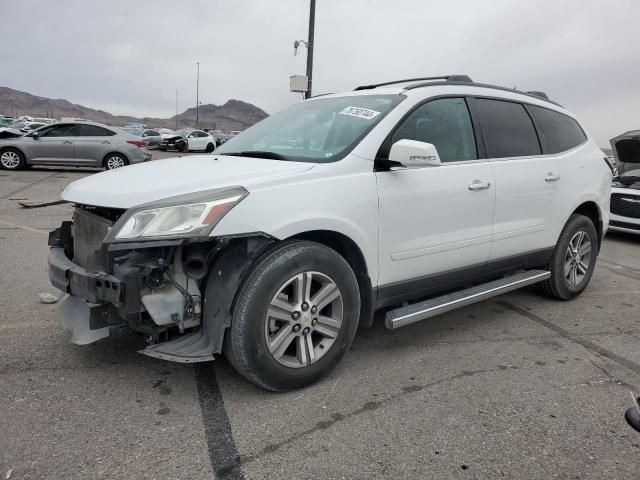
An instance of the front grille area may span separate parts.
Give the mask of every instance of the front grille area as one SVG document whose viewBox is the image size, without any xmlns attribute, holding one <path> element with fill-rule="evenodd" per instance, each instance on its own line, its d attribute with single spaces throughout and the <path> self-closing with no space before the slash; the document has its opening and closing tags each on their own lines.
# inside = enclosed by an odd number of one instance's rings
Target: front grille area
<svg viewBox="0 0 640 480">
<path fill-rule="evenodd" d="M 74 254 L 74 263 L 86 268 L 90 257 L 93 253 L 99 250 L 106 235 L 113 222 L 107 219 L 80 208 L 75 208 L 73 216 Z"/>
<path fill-rule="evenodd" d="M 640 195 L 628 195 L 617 193 L 613 193 L 611 199 L 611 213 L 630 218 L 640 219 Z"/>
</svg>

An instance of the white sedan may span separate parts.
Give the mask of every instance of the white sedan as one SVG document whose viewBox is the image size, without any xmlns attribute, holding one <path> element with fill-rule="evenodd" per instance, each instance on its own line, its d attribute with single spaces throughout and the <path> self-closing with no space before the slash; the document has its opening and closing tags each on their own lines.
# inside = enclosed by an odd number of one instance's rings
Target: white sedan
<svg viewBox="0 0 640 480">
<path fill-rule="evenodd" d="M 174 135 L 163 139 L 160 144 L 160 149 L 165 151 L 168 150 L 177 150 L 181 152 L 192 151 L 204 151 L 210 153 L 216 148 L 216 139 L 204 131 L 198 130 L 177 130 Z"/>
</svg>

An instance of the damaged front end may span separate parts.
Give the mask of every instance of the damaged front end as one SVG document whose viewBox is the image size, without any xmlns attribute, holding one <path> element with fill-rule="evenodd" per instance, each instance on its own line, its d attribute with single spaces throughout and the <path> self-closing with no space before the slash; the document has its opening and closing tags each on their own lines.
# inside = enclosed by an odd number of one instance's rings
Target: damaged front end
<svg viewBox="0 0 640 480">
<path fill-rule="evenodd" d="M 214 353 L 221 353 L 225 329 L 231 324 L 232 304 L 237 290 L 248 267 L 274 239 L 262 234 L 228 237 L 203 236 L 200 229 L 194 235 L 177 238 L 160 238 L 121 240 L 116 237 L 131 221 L 133 213 L 123 210 L 76 205 L 72 222 L 65 222 L 49 235 L 49 274 L 52 285 L 69 294 L 61 308 L 63 328 L 71 332 L 73 344 L 88 344 L 103 338 L 133 331 L 144 335 L 149 345 L 140 352 L 161 359 L 187 363 L 212 360 Z"/>
</svg>

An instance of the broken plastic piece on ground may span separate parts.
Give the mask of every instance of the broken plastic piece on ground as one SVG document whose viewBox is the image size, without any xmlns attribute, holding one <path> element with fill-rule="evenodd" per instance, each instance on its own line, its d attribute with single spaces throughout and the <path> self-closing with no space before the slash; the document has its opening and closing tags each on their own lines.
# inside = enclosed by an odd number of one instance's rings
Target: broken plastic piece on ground
<svg viewBox="0 0 640 480">
<path fill-rule="evenodd" d="M 28 203 L 18 202 L 19 205 L 23 208 L 38 208 L 68 203 L 70 203 L 65 200 L 58 200 L 54 201 L 41 203 Z"/>
<path fill-rule="evenodd" d="M 58 302 L 59 298 L 49 293 L 45 292 L 38 294 L 40 302 L 40 303 L 47 304 L 53 304 Z"/>
<path fill-rule="evenodd" d="M 625 418 L 628 424 L 637 431 L 640 432 L 640 397 L 636 398 L 632 391 L 630 392 L 632 398 L 634 402 L 634 406 L 627 410 L 625 414 Z"/>
</svg>

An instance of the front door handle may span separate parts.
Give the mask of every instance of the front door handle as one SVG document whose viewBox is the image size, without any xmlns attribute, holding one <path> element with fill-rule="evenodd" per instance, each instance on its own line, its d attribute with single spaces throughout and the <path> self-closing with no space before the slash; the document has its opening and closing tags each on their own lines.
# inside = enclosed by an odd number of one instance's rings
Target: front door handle
<svg viewBox="0 0 640 480">
<path fill-rule="evenodd" d="M 73 144 L 73 142 L 68 140 L 66 140 L 61 143 L 65 144 Z"/>
<path fill-rule="evenodd" d="M 551 172 L 549 172 L 545 178 L 545 182 L 554 182 L 559 180 L 560 178 L 560 176 Z"/>
<path fill-rule="evenodd" d="M 471 184 L 468 185 L 468 189 L 472 191 L 476 191 L 483 190 L 490 188 L 491 184 L 488 182 L 486 182 L 478 180 L 474 180 Z"/>
</svg>

